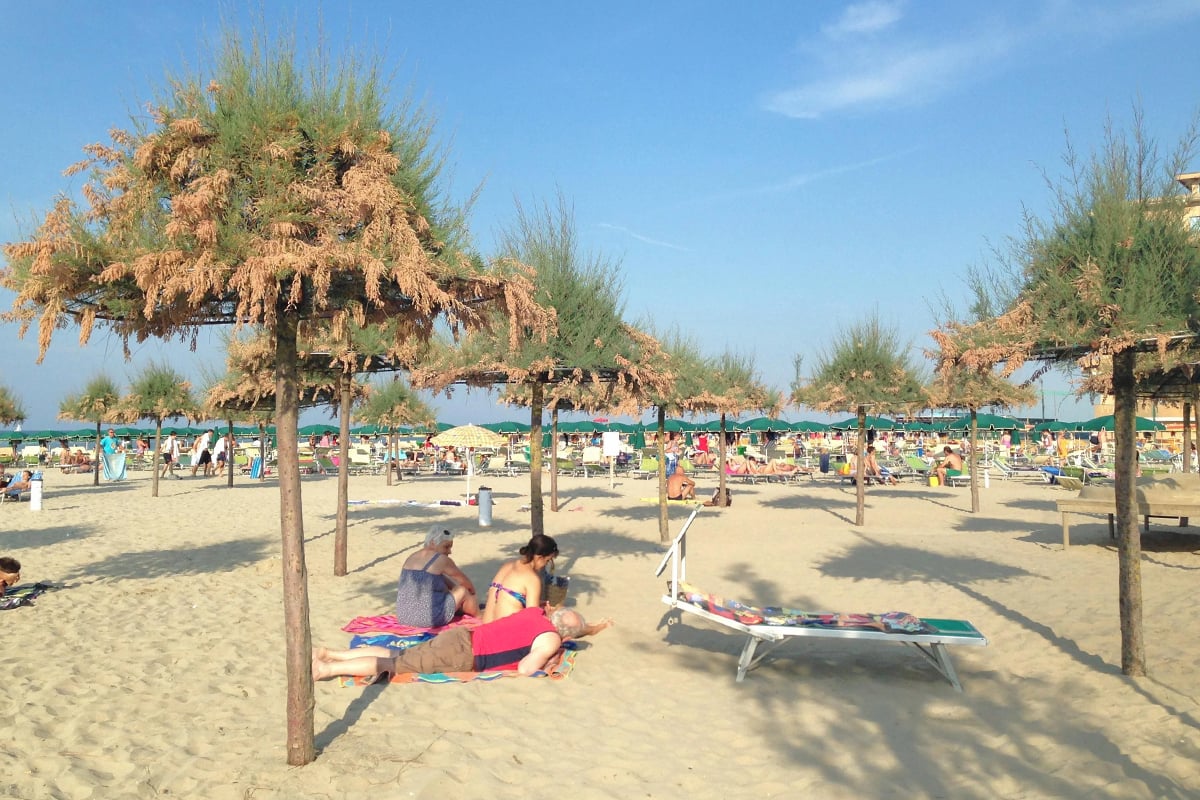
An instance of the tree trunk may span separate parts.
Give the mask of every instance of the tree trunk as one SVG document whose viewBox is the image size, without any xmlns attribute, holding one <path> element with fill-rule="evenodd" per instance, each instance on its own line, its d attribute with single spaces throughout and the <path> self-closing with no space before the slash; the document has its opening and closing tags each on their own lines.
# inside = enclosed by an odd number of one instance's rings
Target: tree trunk
<svg viewBox="0 0 1200 800">
<path fill-rule="evenodd" d="M 970 410 L 970 426 L 969 435 L 970 451 L 968 455 L 968 473 L 970 477 L 971 507 L 972 513 L 978 513 L 980 508 L 978 469 L 978 438 L 977 409 L 973 407 Z"/>
<path fill-rule="evenodd" d="M 298 460 L 298 396 L 299 378 L 297 344 L 297 321 L 294 315 L 286 311 L 280 314 L 276 327 L 276 412 L 279 494 L 280 498 L 287 691 L 287 764 L 294 766 L 308 764 L 315 759 L 314 727 L 314 692 L 311 665 L 312 653 L 303 533 L 302 501 Z"/>
<path fill-rule="evenodd" d="M 396 459 L 395 446 L 395 428 L 389 424 L 387 436 L 387 445 L 385 462 L 386 480 L 386 485 L 391 486 L 393 482 L 392 477 L 393 469 L 399 477 L 398 467 Z"/>
<path fill-rule="evenodd" d="M 669 513 L 667 501 L 665 430 L 665 409 L 661 404 L 657 409 L 657 446 L 658 464 L 657 477 L 659 509 L 658 522 L 661 542 L 666 543 L 671 540 L 669 525 Z"/>
<path fill-rule="evenodd" d="M 339 452 L 337 502 L 335 530 L 334 576 L 343 576 L 347 575 L 348 519 L 348 487 L 349 439 L 351 404 L 351 375 L 344 372 L 340 377 Z"/>
<path fill-rule="evenodd" d="M 1193 394 L 1192 407 L 1194 418 L 1194 428 L 1197 434 L 1196 438 L 1200 440 L 1200 403 L 1195 388 L 1193 388 Z M 1189 452 L 1188 457 L 1190 462 L 1191 455 Z M 1200 467 L 1198 467 L 1198 471 L 1200 471 Z"/>
<path fill-rule="evenodd" d="M 530 440 L 530 491 L 531 535 L 539 535 L 544 533 L 544 511 L 542 493 L 542 421 L 544 386 L 539 380 L 531 385 L 531 394 L 530 417 L 531 421 Z"/>
<path fill-rule="evenodd" d="M 101 433 L 102 421 L 97 419 L 96 428 L 96 457 L 93 472 L 93 486 L 99 486 L 100 463 L 99 463 L 101 451 Z M 152 489 L 152 496 L 157 497 L 157 481 L 154 481 Z"/>
<path fill-rule="evenodd" d="M 728 507 L 727 479 L 726 468 L 727 451 L 726 440 L 726 414 L 722 412 L 720 418 L 720 425 L 718 449 L 719 461 L 719 477 L 718 500 L 718 507 Z"/>
<path fill-rule="evenodd" d="M 1118 543 L 1119 597 L 1123 674 L 1142 677 L 1146 674 L 1142 619 L 1142 595 L 1140 565 L 1141 553 L 1135 498 L 1137 464 L 1135 419 L 1136 415 L 1135 354 L 1132 348 L 1113 355 L 1114 432 L 1116 449 L 1115 479 L 1116 519 Z"/>
<path fill-rule="evenodd" d="M 157 498 L 159 485 L 159 471 L 158 464 L 161 458 L 161 439 L 162 419 L 156 420 L 155 449 L 154 468 L 152 471 L 152 496 Z M 98 471 L 99 465 L 96 466 Z"/>
<path fill-rule="evenodd" d="M 551 437 L 552 441 L 551 454 L 550 479 L 551 488 L 550 493 L 550 508 L 552 512 L 558 513 L 558 497 L 557 493 L 558 483 L 558 452 L 559 448 L 558 431 L 558 408 L 556 403 L 551 412 Z"/>
<path fill-rule="evenodd" d="M 259 483 L 265 482 L 267 467 L 267 458 L 269 450 L 266 423 L 260 421 L 259 426 L 259 444 L 260 456 Z"/>
<path fill-rule="evenodd" d="M 234 484 L 234 465 L 235 467 L 234 446 L 235 441 L 233 434 L 234 423 L 232 419 L 228 419 L 227 424 L 226 468 L 228 473 L 227 487 L 232 488 Z"/>
<path fill-rule="evenodd" d="M 1187 473 L 1191 471 L 1191 461 L 1190 457 L 1192 436 L 1191 438 L 1191 402 L 1184 402 L 1182 415 L 1183 421 L 1182 435 L 1183 447 L 1183 459 L 1182 472 Z"/>
<path fill-rule="evenodd" d="M 857 409 L 858 440 L 857 445 L 857 457 L 855 469 L 856 497 L 856 516 L 855 525 L 860 526 L 865 525 L 865 481 L 864 470 L 866 439 L 865 423 L 866 411 L 865 406 L 859 405 Z"/>
</svg>

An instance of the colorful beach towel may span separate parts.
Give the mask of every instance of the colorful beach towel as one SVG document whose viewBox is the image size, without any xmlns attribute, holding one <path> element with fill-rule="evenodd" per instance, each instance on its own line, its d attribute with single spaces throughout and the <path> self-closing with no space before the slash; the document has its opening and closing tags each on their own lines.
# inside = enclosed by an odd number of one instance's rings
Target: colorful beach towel
<svg viewBox="0 0 1200 800">
<path fill-rule="evenodd" d="M 342 628 L 343 631 L 354 634 L 395 634 L 401 636 L 409 636 L 423 634 L 433 635 L 452 628 L 464 626 L 473 627 L 481 623 L 478 618 L 468 615 L 464 615 L 457 617 L 445 626 L 430 628 L 417 627 L 401 624 L 394 615 L 383 615 L 379 616 L 362 616 L 354 618 Z"/>
<path fill-rule="evenodd" d="M 433 684 L 462 683 L 476 681 L 491 681 L 503 678 L 524 677 L 516 670 L 499 671 L 431 673 L 398 673 L 391 676 L 390 683 L 429 683 Z M 546 677 L 556 680 L 565 679 L 573 669 L 579 651 L 572 647 L 573 642 L 566 642 L 563 647 L 547 664 L 545 669 L 537 672 L 528 677 Z M 374 677 L 341 677 L 337 679 L 341 687 L 361 687 L 371 685 Z"/>
<path fill-rule="evenodd" d="M 20 587 L 9 588 L 4 595 L 0 597 L 0 610 L 6 610 L 25 606 L 34 605 L 34 601 L 38 596 L 55 587 L 51 584 L 39 582 L 34 584 Z"/>
<path fill-rule="evenodd" d="M 747 625 L 767 625 L 854 628 L 899 633 L 938 633 L 937 629 L 923 620 L 908 613 L 895 611 L 883 613 L 849 613 L 813 612 L 781 607 L 757 607 L 702 592 L 687 583 L 679 582 L 679 599 L 693 604 L 711 613 Z"/>
<path fill-rule="evenodd" d="M 126 453 L 102 453 L 101 458 L 102 474 L 104 479 L 110 481 L 125 481 L 127 476 Z"/>
<path fill-rule="evenodd" d="M 435 634 L 431 633 L 422 633 L 410 635 L 382 634 L 365 634 L 352 636 L 349 645 L 351 649 L 368 646 L 379 646 L 397 650 L 402 650 L 415 645 L 434 638 Z"/>
</svg>

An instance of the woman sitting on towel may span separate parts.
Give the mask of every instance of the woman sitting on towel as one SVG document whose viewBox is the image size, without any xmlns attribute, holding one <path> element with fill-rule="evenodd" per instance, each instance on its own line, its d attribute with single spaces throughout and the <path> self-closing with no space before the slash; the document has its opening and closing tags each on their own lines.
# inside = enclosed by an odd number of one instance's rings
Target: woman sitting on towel
<svg viewBox="0 0 1200 800">
<path fill-rule="evenodd" d="M 505 563 L 499 570 L 488 587 L 486 603 L 482 617 L 483 622 L 488 623 L 516 613 L 526 608 L 539 607 L 542 600 L 544 572 L 558 554 L 558 549 L 554 539 L 543 534 L 533 536 L 527 545 L 520 549 L 518 559 Z"/>
<path fill-rule="evenodd" d="M 429 530 L 422 548 L 411 555 L 404 563 L 398 583 L 396 603 L 396 617 L 401 624 L 415 627 L 432 628 L 447 625 L 458 612 L 475 616 L 480 612 L 473 583 L 458 567 L 450 556 L 453 545 L 453 533 L 437 524 Z"/>
</svg>

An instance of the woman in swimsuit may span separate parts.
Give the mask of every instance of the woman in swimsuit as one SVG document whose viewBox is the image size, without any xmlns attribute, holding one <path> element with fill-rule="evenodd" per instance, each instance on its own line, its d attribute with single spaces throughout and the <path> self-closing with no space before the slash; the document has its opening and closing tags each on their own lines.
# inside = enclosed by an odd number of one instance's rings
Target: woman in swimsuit
<svg viewBox="0 0 1200 800">
<path fill-rule="evenodd" d="M 453 533 L 437 524 L 428 531 L 423 547 L 407 558 L 401 572 L 397 589 L 396 616 L 402 625 L 430 628 L 448 624 L 458 612 L 474 616 L 478 616 L 479 608 L 474 584 L 457 566 L 450 556 L 453 545 Z"/>
<path fill-rule="evenodd" d="M 488 587 L 486 604 L 482 618 L 485 623 L 494 621 L 518 612 L 527 607 L 536 607 L 541 604 L 543 587 L 543 572 L 558 554 L 557 545 L 551 537 L 540 534 L 532 537 L 528 544 L 520 549 L 520 557 L 502 566 Z"/>
</svg>

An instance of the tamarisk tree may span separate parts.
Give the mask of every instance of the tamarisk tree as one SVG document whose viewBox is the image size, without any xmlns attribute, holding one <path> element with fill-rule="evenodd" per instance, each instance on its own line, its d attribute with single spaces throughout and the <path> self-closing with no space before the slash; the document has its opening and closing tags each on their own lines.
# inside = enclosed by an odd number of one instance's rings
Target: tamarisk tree
<svg viewBox="0 0 1200 800">
<path fill-rule="evenodd" d="M 89 172 L 80 203 L 62 195 L 29 238 L 4 246 L 8 262 L 0 282 L 17 294 L 11 314 L 26 329 L 36 322 L 43 356 L 56 328 L 77 322 L 82 343 L 100 326 L 125 341 L 175 337 L 194 343 L 206 325 L 260 325 L 274 341 L 287 685 L 287 762 L 296 766 L 315 758 L 310 631 L 297 441 L 299 370 L 297 337 L 317 320 L 335 332 L 390 321 L 397 349 L 430 336 L 439 320 L 466 330 L 486 324 L 492 312 L 513 318 L 512 332 L 544 329 L 547 317 L 533 301 L 528 275 L 523 270 L 489 268 L 467 252 L 464 216 L 437 192 L 442 156 L 432 142 L 433 122 L 413 106 L 389 107 L 378 61 L 350 56 L 335 59 L 322 49 L 301 60 L 288 36 L 246 41 L 233 32 L 225 36 L 210 72 L 172 78 L 132 131 L 113 131 L 110 144 L 91 144 L 73 172 Z"/>
</svg>

